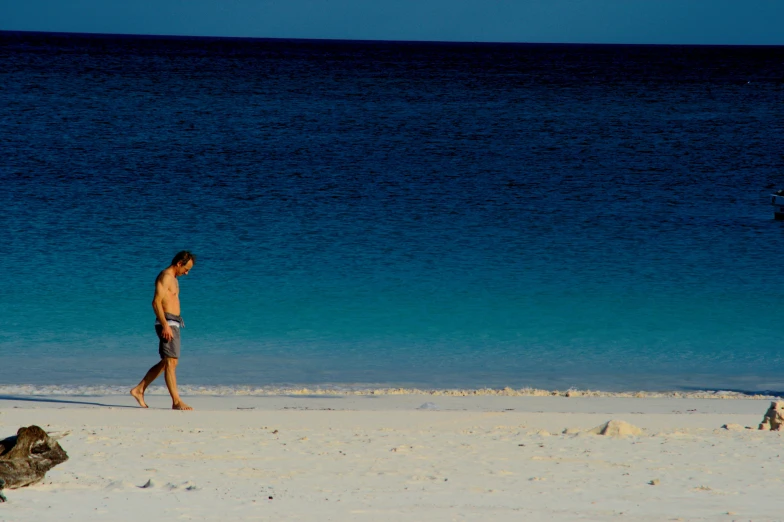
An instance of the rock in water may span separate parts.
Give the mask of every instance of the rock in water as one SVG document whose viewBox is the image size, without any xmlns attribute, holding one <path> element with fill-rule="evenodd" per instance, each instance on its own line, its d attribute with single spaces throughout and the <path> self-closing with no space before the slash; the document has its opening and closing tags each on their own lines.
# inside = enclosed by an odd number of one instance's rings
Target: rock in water
<svg viewBox="0 0 784 522">
<path fill-rule="evenodd" d="M 55 439 L 38 426 L 21 427 L 16 435 L 0 441 L 0 491 L 4 488 L 14 489 L 38 483 L 44 478 L 46 472 L 55 466 L 69 459 L 67 455 Z M 0 502 L 5 499 L 0 494 Z"/>
<path fill-rule="evenodd" d="M 781 414 L 784 413 L 784 401 L 772 401 L 765 415 L 762 422 L 759 426 L 759 430 L 781 431 L 784 424 L 784 416 Z"/>
<path fill-rule="evenodd" d="M 639 428 L 624 421 L 612 420 L 590 430 L 589 433 L 614 437 L 622 437 L 642 434 L 642 430 Z"/>
</svg>

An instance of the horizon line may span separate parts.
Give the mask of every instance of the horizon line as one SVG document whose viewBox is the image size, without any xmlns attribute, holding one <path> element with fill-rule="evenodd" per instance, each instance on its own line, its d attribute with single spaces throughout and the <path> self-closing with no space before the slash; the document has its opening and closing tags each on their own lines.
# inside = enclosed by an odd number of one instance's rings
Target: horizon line
<svg viewBox="0 0 784 522">
<path fill-rule="evenodd" d="M 17 34 L 67 36 L 82 36 L 136 38 L 225 40 L 272 42 L 329 43 L 352 44 L 405 44 L 420 45 L 424 44 L 439 45 L 480 45 L 545 46 L 610 46 L 663 47 L 728 47 L 773 48 L 784 47 L 784 44 L 716 44 L 674 43 L 617 43 L 595 42 L 553 42 L 519 41 L 453 40 L 405 40 L 383 39 L 351 39 L 329 38 L 306 38 L 294 37 L 290 38 L 247 36 L 229 36 L 173 34 L 135 33 L 72 32 L 64 31 L 47 31 L 0 29 L 0 36 L 13 33 Z"/>
</svg>

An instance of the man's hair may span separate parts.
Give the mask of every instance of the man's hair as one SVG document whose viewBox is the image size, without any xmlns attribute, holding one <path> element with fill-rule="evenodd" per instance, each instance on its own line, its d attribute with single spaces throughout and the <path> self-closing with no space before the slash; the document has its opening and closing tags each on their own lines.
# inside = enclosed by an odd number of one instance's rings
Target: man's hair
<svg viewBox="0 0 784 522">
<path fill-rule="evenodd" d="M 196 256 L 188 251 L 179 251 L 174 257 L 171 263 L 172 267 L 178 264 L 178 263 L 182 263 L 182 265 L 186 265 L 190 260 L 195 264 L 196 260 Z"/>
</svg>

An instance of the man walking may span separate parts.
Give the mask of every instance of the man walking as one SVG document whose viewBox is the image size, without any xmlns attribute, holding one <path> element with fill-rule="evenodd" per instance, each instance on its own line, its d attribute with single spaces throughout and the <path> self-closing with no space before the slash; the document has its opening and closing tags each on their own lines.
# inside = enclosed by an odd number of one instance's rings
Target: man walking
<svg viewBox="0 0 784 522">
<path fill-rule="evenodd" d="M 176 379 L 176 369 L 180 353 L 180 330 L 184 325 L 180 309 L 178 277 L 188 274 L 195 262 L 195 256 L 187 251 L 181 251 L 175 255 L 169 267 L 160 272 L 155 282 L 155 292 L 152 304 L 156 317 L 155 329 L 159 339 L 159 353 L 162 360 L 150 369 L 139 384 L 130 391 L 141 407 L 147 408 L 144 398 L 144 394 L 148 386 L 163 372 L 166 384 L 173 401 L 172 408 L 176 410 L 189 410 L 193 409 L 182 401 L 177 390 Z"/>
</svg>

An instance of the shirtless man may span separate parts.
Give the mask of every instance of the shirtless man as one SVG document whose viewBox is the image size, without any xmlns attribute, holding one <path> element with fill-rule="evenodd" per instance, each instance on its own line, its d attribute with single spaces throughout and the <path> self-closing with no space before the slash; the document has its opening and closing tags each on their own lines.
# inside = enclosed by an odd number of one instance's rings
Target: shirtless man
<svg viewBox="0 0 784 522">
<path fill-rule="evenodd" d="M 195 256 L 187 251 L 181 251 L 175 255 L 170 266 L 162 271 L 156 279 L 156 286 L 152 306 L 156 316 L 155 328 L 159 339 L 159 353 L 162 360 L 150 369 L 139 384 L 130 391 L 141 407 L 147 408 L 144 398 L 144 394 L 148 386 L 163 372 L 166 384 L 173 401 L 172 408 L 176 410 L 191 410 L 194 409 L 182 401 L 177 390 L 176 379 L 176 369 L 180 353 L 180 328 L 185 326 L 180 314 L 179 287 L 177 278 L 188 274 L 195 262 Z"/>
</svg>

